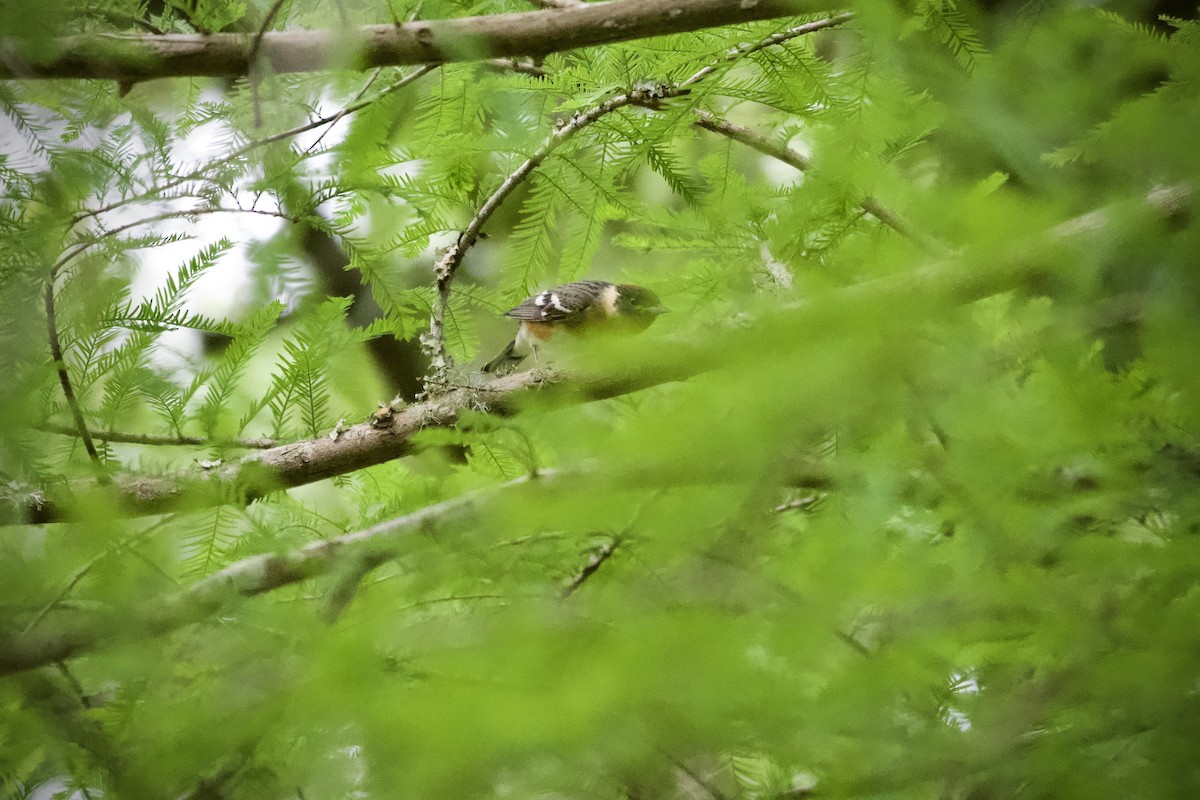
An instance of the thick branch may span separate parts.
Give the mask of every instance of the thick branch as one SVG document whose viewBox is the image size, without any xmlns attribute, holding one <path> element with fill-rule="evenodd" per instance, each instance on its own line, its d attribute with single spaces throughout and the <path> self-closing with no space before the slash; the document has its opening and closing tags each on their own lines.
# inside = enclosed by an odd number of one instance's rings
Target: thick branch
<svg viewBox="0 0 1200 800">
<path fill-rule="evenodd" d="M 537 402 L 552 402 L 559 398 L 579 402 L 616 396 L 688 376 L 696 367 L 654 363 L 618 374 L 576 375 L 524 372 L 497 378 L 477 387 L 459 387 L 427 401 L 406 407 L 395 414 L 388 425 L 381 426 L 379 421 L 357 425 L 339 433 L 262 450 L 232 462 L 205 469 L 200 466 L 178 474 L 159 476 L 114 475 L 110 498 L 124 515 L 138 516 L 231 503 L 245 504 L 268 493 L 304 485 L 359 470 L 409 454 L 412 450 L 411 438 L 423 428 L 455 425 L 461 412 L 486 407 L 492 414 L 505 415 L 517 410 L 535 388 Z M 72 519 L 70 499 L 87 491 L 79 490 L 62 498 L 51 493 L 3 497 L 10 507 L 5 523 L 47 523 Z"/>
<path fill-rule="evenodd" d="M 810 12 L 821 7 L 810 0 L 619 0 L 546 10 L 362 27 L 348 32 L 332 30 L 275 32 L 263 34 L 258 54 L 275 73 L 298 72 L 337 68 L 368 69 L 381 66 L 479 60 L 492 57 L 535 56 L 590 46 Z M 21 51 L 20 43 L 10 40 L 0 41 L 0 78 L 99 78 L 128 83 L 172 76 L 246 76 L 251 70 L 256 37 L 252 34 L 220 33 L 187 35 L 103 34 L 66 37 L 57 41 L 53 57 L 43 60 Z"/>
</svg>

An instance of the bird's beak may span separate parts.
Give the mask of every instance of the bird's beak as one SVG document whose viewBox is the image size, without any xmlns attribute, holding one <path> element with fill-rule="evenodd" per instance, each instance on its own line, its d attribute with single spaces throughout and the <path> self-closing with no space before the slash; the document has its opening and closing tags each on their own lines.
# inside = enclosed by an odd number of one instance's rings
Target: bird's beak
<svg viewBox="0 0 1200 800">
<path fill-rule="evenodd" d="M 646 308 L 645 312 L 656 315 L 660 315 L 662 314 L 669 313 L 670 309 L 666 307 L 660 305 Z"/>
</svg>

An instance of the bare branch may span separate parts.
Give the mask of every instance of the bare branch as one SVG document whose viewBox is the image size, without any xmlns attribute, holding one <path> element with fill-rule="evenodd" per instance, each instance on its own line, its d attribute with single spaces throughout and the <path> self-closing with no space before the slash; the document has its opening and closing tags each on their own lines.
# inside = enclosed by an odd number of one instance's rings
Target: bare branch
<svg viewBox="0 0 1200 800">
<path fill-rule="evenodd" d="M 616 374 L 571 375 L 544 371 L 514 373 L 474 387 L 455 389 L 427 401 L 404 408 L 392 417 L 390 426 L 378 427 L 370 422 L 356 425 L 336 434 L 278 446 L 250 454 L 239 460 L 208 468 L 200 466 L 178 473 L 158 476 L 124 474 L 113 476 L 112 501 L 129 517 L 232 503 L 246 504 L 269 493 L 312 483 L 392 460 L 413 452 L 410 438 L 424 428 L 454 425 L 463 411 L 484 408 L 495 415 L 508 415 L 535 398 L 537 402 L 583 402 L 629 393 L 654 385 L 688 377 L 698 366 L 665 362 L 651 363 Z M 71 519 L 71 498 L 88 487 L 76 486 L 73 490 L 50 490 L 22 495 L 10 492 L 0 494 L 0 523 L 47 523 Z M 678 343 L 674 352 L 683 353 L 689 349 L 686 343 Z"/>
<path fill-rule="evenodd" d="M 200 216 L 219 213 L 252 214 L 271 217 L 296 222 L 296 218 L 283 212 L 263 209 L 213 206 L 174 210 L 132 221 L 112 229 L 101 231 L 93 238 L 78 243 L 60 257 L 51 270 L 56 277 L 66 265 L 87 250 L 99 244 L 105 239 L 125 232 L 136 227 L 172 219 L 193 219 Z"/>
<path fill-rule="evenodd" d="M 206 173 L 216 168 L 232 162 L 254 150 L 272 143 L 290 138 L 325 125 L 333 125 L 344 117 L 363 109 L 434 70 L 435 66 L 424 66 L 399 79 L 371 98 L 352 103 L 337 112 L 320 118 L 300 126 L 249 142 L 228 155 L 204 164 L 191 172 L 167 182 L 157 185 L 144 194 L 115 201 L 104 206 L 80 212 L 70 219 L 73 225 L 90 218 L 126 206 L 135 202 L 151 200 L 169 190 L 199 179 Z"/>
<path fill-rule="evenodd" d="M 148 434 L 114 431 L 89 431 L 93 440 L 154 446 L 178 446 L 221 447 L 255 449 L 266 449 L 277 446 L 280 442 L 267 438 L 243 438 L 227 440 L 216 440 L 193 436 L 177 436 Z M 77 429 L 68 426 L 46 423 L 37 427 L 41 430 L 51 433 L 74 436 L 78 434 Z"/>
<path fill-rule="evenodd" d="M 265 16 L 252 42 L 248 60 L 253 64 L 261 49 L 263 38 L 274 23 L 275 19 L 285 0 L 274 0 L 271 7 Z"/>
<path fill-rule="evenodd" d="M 342 68 L 362 70 L 380 66 L 468 61 L 524 55 L 541 56 L 555 52 L 698 29 L 812 12 L 820 7 L 811 0 L 618 0 L 535 11 L 360 27 L 353 31 L 329 30 L 264 33 L 258 54 L 276 74 Z M 210 34 L 96 34 L 65 37 L 44 50 L 56 54 L 46 60 L 25 52 L 21 42 L 8 39 L 0 43 L 0 78 L 79 78 L 108 79 L 129 83 L 173 76 L 246 76 L 252 68 L 255 35 L 250 33 L 214 33 Z"/>
</svg>

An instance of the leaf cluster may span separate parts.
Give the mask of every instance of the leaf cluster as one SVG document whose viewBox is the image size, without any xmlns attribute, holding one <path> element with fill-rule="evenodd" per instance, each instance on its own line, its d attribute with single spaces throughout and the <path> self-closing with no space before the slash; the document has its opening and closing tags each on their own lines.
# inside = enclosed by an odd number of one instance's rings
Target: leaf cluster
<svg viewBox="0 0 1200 800">
<path fill-rule="evenodd" d="M 1200 60 L 1195 20 L 1148 21 L 1079 7 L 1018 11 L 946 1 L 863 5 L 849 24 L 752 48 L 807 18 L 760 22 L 556 54 L 518 71 L 487 62 L 211 83 L 179 79 L 120 89 L 94 81 L 1 85 L 0 311 L 0 481 L 11 491 L 71 496 L 65 522 L 0 528 L 0 651 L 82 630 L 101 642 L 56 665 L 0 677 L 0 794 L 16 797 L 629 797 L 1186 797 L 1200 789 L 1195 762 L 1200 549 L 1200 318 L 1195 211 Z M 396 460 L 369 467 L 306 463 L 310 442 L 334 441 L 395 391 L 379 361 L 416 347 L 438 305 L 432 267 L 510 176 L 537 160 L 489 218 L 455 274 L 444 324 L 453 384 L 478 385 L 473 369 L 513 334 L 499 314 L 537 289 L 584 277 L 647 285 L 672 309 L 642 335 L 572 339 L 546 359 L 581 375 L 664 375 L 648 388 L 597 401 L 535 390 L 519 401 L 482 392 L 452 426 L 429 425 Z M 127 519 L 120 491 L 237 462 L 241 440 L 267 435 L 329 480 L 256 498 Z M 257 29 L 268 3 L 67 3 L 43 33 L 1 11 L 5 31 L 36 50 L 52 35 L 79 31 Z M 320 27 L 524 10 L 517 1 L 282 4 L 273 25 Z M 457 510 L 414 527 L 381 550 L 323 545 L 447 502 Z M 615 98 L 653 89 L 659 101 L 621 104 L 557 140 L 564 128 Z M 296 580 L 272 582 L 271 569 L 317 551 L 324 560 Z M 750 130 L 755 146 L 696 124 L 708 117 Z M 64 374 L 98 455 L 87 452 L 63 389 Z M 141 433 L 156 444 L 104 438 L 110 432 Z M 64 358 L 51 358 L 51 325 Z"/>
</svg>

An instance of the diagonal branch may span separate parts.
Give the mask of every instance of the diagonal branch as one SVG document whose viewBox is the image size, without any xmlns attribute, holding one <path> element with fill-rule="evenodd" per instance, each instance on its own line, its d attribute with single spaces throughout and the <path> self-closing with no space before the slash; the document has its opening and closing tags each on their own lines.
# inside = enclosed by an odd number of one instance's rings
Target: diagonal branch
<svg viewBox="0 0 1200 800">
<path fill-rule="evenodd" d="M 772 142 L 747 128 L 725 121 L 706 111 L 697 109 L 695 113 L 697 126 L 739 142 L 793 167 L 802 172 L 807 171 L 811 165 L 807 158 L 793 149 Z M 915 244 L 931 256 L 945 255 L 948 250 L 945 246 L 916 229 L 897 214 L 888 209 L 872 196 L 867 196 L 859 204 L 861 209 L 875 218 L 880 222 Z"/>
<path fill-rule="evenodd" d="M 244 76 L 250 73 L 255 56 L 264 60 L 276 74 L 340 68 L 363 70 L 383 66 L 482 60 L 490 57 L 537 56 L 591 46 L 810 12 L 821 9 L 813 0 L 617 0 L 534 11 L 361 27 L 350 31 L 332 30 L 270 32 L 263 35 L 257 48 L 254 33 L 170 34 L 94 34 L 65 37 L 42 49 L 55 55 L 40 58 L 12 39 L 0 41 L 0 79 L 27 78 L 66 78 L 107 79 L 128 83 L 175 76 Z"/>
<path fill-rule="evenodd" d="M 206 173 L 218 167 L 228 164 L 261 147 L 290 138 L 325 125 L 334 125 L 343 118 L 365 108 L 433 71 L 435 67 L 427 65 L 403 76 L 370 98 L 353 102 L 336 112 L 287 130 L 249 142 L 226 155 L 208 162 L 186 174 L 156 186 L 144 193 L 114 201 L 106 205 L 79 212 L 70 219 L 73 225 L 85 220 L 134 203 L 153 199 L 172 189 L 201 178 Z"/>
<path fill-rule="evenodd" d="M 555 130 L 549 138 L 515 170 L 509 174 L 499 187 L 488 197 L 435 267 L 437 299 L 431 319 L 429 342 L 435 379 L 443 378 L 449 363 L 445 342 L 444 322 L 448 307 L 452 281 L 468 249 L 477 242 L 482 228 L 504 201 L 552 153 L 576 133 L 613 111 L 632 105 L 641 105 L 666 96 L 677 96 L 685 90 L 666 88 L 639 88 L 625 94 L 618 95 L 583 113 L 577 114 L 566 124 Z"/>
<path fill-rule="evenodd" d="M 84 445 L 86 451 L 96 470 L 101 481 L 106 483 L 107 479 L 104 473 L 102 463 L 87 426 L 79 403 L 74 392 L 63 353 L 57 327 L 54 290 L 54 285 L 58 269 L 58 264 L 51 271 L 45 290 L 44 301 L 50 351 L 60 384 L 72 416 L 76 430 Z"/>
<path fill-rule="evenodd" d="M 415 534 L 429 535 L 475 513 L 482 503 L 503 489 L 548 480 L 555 474 L 549 471 L 535 477 L 525 476 L 501 485 L 462 495 L 371 527 L 289 551 L 254 555 L 232 564 L 180 592 L 140 606 L 149 610 L 134 620 L 126 614 L 70 616 L 66 622 L 45 623 L 9 640 L 0 637 L 0 675 L 24 671 L 68 658 L 105 645 L 161 634 L 207 617 L 238 598 L 256 595 L 329 573 L 349 563 L 367 570 L 400 556 L 406 541 Z"/>
<path fill-rule="evenodd" d="M 603 564 L 611 558 L 622 543 L 622 538 L 618 536 L 613 539 L 591 555 L 585 563 L 562 590 L 560 594 L 560 599 L 566 599 L 576 592 Z"/>
</svg>

